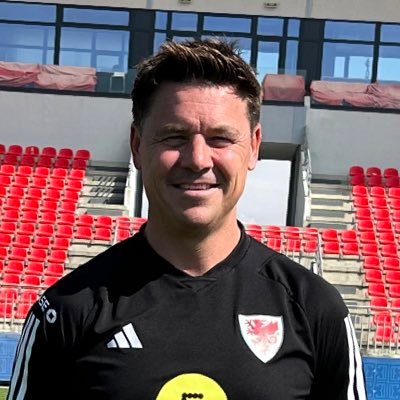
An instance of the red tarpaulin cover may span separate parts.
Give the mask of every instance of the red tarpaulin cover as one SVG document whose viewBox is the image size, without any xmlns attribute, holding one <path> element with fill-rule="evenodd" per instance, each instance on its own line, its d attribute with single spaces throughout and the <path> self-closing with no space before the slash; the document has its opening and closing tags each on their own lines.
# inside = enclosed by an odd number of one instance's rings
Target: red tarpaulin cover
<svg viewBox="0 0 400 400">
<path fill-rule="evenodd" d="M 304 77 L 299 75 L 273 74 L 267 74 L 264 78 L 262 84 L 263 100 L 285 101 L 300 102 L 304 102 L 305 90 L 305 84 Z"/>
<path fill-rule="evenodd" d="M 61 66 L 55 65 L 42 65 L 41 70 L 36 79 L 35 84 L 37 87 L 49 89 L 66 90 L 89 91 L 94 91 L 97 83 L 96 72 L 96 68 L 84 67 Z"/>
<path fill-rule="evenodd" d="M 20 87 L 34 82 L 37 76 L 40 71 L 39 64 L 31 64 L 8 62 L 0 61 L 0 85 L 7 86 Z"/>
</svg>

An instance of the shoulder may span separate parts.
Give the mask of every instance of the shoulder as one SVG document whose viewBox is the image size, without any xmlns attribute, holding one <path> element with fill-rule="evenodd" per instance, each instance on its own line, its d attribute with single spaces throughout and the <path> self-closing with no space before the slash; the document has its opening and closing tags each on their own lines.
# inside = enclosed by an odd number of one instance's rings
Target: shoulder
<svg viewBox="0 0 400 400">
<path fill-rule="evenodd" d="M 343 299 L 337 289 L 329 282 L 322 277 L 305 268 L 305 267 L 282 254 L 276 252 L 259 243 L 252 243 L 249 251 L 252 257 L 261 261 L 257 263 L 258 265 L 258 273 L 267 279 L 272 280 L 278 284 L 283 286 L 286 292 L 308 315 L 317 317 L 327 313 L 333 318 L 343 319 L 348 313 L 347 307 L 345 305 Z"/>
</svg>

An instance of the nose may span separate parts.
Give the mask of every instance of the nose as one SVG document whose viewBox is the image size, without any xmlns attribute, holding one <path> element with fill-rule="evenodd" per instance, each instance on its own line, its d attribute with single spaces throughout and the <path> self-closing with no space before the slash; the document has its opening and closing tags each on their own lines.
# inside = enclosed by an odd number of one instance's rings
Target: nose
<svg viewBox="0 0 400 400">
<path fill-rule="evenodd" d="M 187 144 L 183 149 L 182 147 L 181 162 L 182 167 L 190 169 L 197 172 L 209 169 L 213 166 L 211 151 L 212 151 L 209 145 L 202 134 L 196 134 L 191 137 Z"/>
</svg>

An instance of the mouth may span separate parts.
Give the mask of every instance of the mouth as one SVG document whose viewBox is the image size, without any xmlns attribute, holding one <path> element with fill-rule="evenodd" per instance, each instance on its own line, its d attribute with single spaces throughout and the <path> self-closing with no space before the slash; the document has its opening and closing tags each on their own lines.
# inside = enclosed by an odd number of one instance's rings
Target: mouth
<svg viewBox="0 0 400 400">
<path fill-rule="evenodd" d="M 172 186 L 176 188 L 181 190 L 192 191 L 204 191 L 216 188 L 220 186 L 219 184 L 201 183 L 191 183 L 189 184 L 173 184 Z"/>
</svg>

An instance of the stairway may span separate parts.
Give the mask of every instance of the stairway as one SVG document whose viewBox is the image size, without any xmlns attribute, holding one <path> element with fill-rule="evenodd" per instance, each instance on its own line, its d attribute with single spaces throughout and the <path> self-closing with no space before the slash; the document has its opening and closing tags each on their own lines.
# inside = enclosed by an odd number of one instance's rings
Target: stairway
<svg viewBox="0 0 400 400">
<path fill-rule="evenodd" d="M 332 181 L 326 179 L 316 179 L 311 182 L 311 215 L 307 221 L 309 226 L 321 229 L 335 229 L 339 230 L 354 229 L 354 222 L 353 213 L 351 205 L 351 192 L 345 178 Z M 365 286 L 364 275 L 360 258 L 356 256 L 347 256 L 337 257 L 323 256 L 322 263 L 323 277 L 335 286 L 349 306 L 364 306 L 368 304 L 368 299 Z"/>
</svg>

